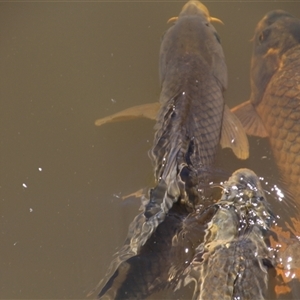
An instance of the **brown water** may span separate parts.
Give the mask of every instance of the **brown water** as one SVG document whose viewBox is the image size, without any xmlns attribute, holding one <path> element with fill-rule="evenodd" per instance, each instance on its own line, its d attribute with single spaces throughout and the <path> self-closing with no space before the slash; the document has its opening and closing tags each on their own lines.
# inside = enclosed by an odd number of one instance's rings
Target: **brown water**
<svg viewBox="0 0 300 300">
<path fill-rule="evenodd" d="M 129 223 L 138 212 L 139 200 L 131 199 L 123 203 L 119 197 L 151 185 L 153 179 L 151 163 L 147 155 L 153 139 L 153 122 L 146 120 L 136 120 L 131 122 L 111 124 L 98 128 L 93 125 L 96 119 L 135 105 L 154 101 L 158 99 L 160 88 L 158 82 L 158 51 L 162 34 L 167 28 L 166 20 L 177 15 L 185 2 L 88 2 L 0 3 L 0 60 L 1 119 L 0 227 L 1 231 L 0 264 L 0 298 L 84 298 L 105 274 L 113 254 L 123 243 Z M 229 88 L 226 94 L 226 100 L 230 107 L 248 99 L 249 94 L 249 66 L 252 47 L 250 41 L 256 24 L 267 11 L 278 8 L 284 9 L 300 17 L 299 3 L 271 2 L 221 2 L 205 2 L 212 15 L 223 20 L 225 26 L 215 25 L 221 37 L 229 71 Z M 253 169 L 258 175 L 270 177 L 277 181 L 277 173 L 266 141 L 251 137 L 251 158 L 245 162 L 237 161 L 228 149 L 219 155 L 220 165 L 230 171 L 242 166 Z"/>
</svg>

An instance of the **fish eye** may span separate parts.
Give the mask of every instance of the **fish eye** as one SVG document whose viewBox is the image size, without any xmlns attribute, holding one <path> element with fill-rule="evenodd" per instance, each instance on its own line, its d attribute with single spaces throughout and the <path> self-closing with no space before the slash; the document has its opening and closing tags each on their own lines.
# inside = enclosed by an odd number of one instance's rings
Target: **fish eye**
<svg viewBox="0 0 300 300">
<path fill-rule="evenodd" d="M 270 33 L 270 29 L 266 29 L 259 35 L 258 39 L 259 43 L 261 43 L 265 41 L 268 37 Z"/>
</svg>

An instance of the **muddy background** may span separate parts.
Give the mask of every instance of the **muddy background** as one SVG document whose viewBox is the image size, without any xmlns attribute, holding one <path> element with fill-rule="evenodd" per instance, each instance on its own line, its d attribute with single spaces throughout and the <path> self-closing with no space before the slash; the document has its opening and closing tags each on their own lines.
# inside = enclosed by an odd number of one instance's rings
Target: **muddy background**
<svg viewBox="0 0 300 300">
<path fill-rule="evenodd" d="M 53 298 L 83 299 L 105 274 L 113 255 L 124 241 L 129 223 L 138 212 L 140 204 L 139 199 L 131 198 L 122 203 L 120 197 L 153 185 L 153 171 L 147 152 L 152 144 L 154 123 L 148 120 L 139 120 L 108 125 L 98 128 L 93 125 L 95 120 L 134 105 L 156 101 L 160 91 L 158 79 L 158 53 L 162 34 L 169 26 L 165 23 L 170 17 L 177 16 L 184 3 L 171 1 L 97 2 L 8 2 L 0 4 L 0 160 L 0 298 L 44 299 Z M 225 25 L 215 25 L 221 37 L 229 72 L 229 88 L 225 95 L 227 104 L 231 107 L 248 99 L 250 91 L 249 82 L 249 68 L 252 45 L 250 41 L 256 24 L 266 12 L 280 7 L 300 17 L 299 2 L 241 2 L 215 1 L 205 3 L 213 16 L 222 19 Z M 260 175 L 279 183 L 277 172 L 266 141 L 251 137 L 251 158 L 244 162 L 236 160 L 230 150 L 220 151 L 219 165 L 230 172 L 239 167 L 250 167 Z"/>
</svg>

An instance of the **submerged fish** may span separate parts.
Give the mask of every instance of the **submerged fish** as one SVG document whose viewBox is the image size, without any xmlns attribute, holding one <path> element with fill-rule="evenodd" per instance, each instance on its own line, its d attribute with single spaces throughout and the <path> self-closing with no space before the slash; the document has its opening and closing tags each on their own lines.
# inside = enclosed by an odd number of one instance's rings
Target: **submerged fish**
<svg viewBox="0 0 300 300">
<path fill-rule="evenodd" d="M 298 197 L 300 194 L 300 20 L 285 11 L 280 10 L 276 10 L 268 13 L 258 24 L 255 30 L 253 52 L 251 66 L 251 93 L 250 100 L 234 108 L 233 111 L 238 117 L 249 135 L 253 135 L 263 137 L 268 137 L 277 164 L 281 172 L 283 179 L 295 196 L 296 200 L 300 203 Z"/>
<path fill-rule="evenodd" d="M 210 17 L 206 8 L 199 1 L 189 1 L 183 8 L 173 26 L 165 33 L 160 50 L 160 80 L 162 88 L 160 96 L 161 107 L 157 117 L 156 130 L 153 147 L 150 153 L 155 165 L 157 181 L 161 179 L 168 183 L 171 179 L 173 171 L 177 174 L 186 166 L 193 168 L 198 173 L 202 168 L 211 166 L 214 161 L 221 134 L 222 122 L 224 127 L 231 125 L 229 109 L 224 109 L 223 92 L 227 85 L 227 70 L 223 52 L 218 34 L 210 22 Z"/>
<path fill-rule="evenodd" d="M 154 165 L 155 177 L 157 184 L 150 194 L 150 201 L 145 210 L 145 216 L 149 219 L 150 231 L 162 221 L 174 202 L 179 201 L 191 206 L 195 205 L 198 200 L 198 188 L 197 183 L 202 175 L 214 162 L 220 138 L 224 107 L 223 91 L 227 84 L 227 71 L 223 52 L 217 32 L 210 22 L 210 18 L 207 10 L 199 1 L 189 1 L 182 9 L 174 25 L 168 29 L 163 38 L 160 49 L 160 58 L 159 62 L 160 80 L 162 88 L 160 96 L 160 108 L 155 127 L 156 131 L 152 148 L 149 153 Z"/>
<path fill-rule="evenodd" d="M 136 106 L 96 121 L 95 125 L 100 126 L 106 123 L 115 122 L 138 117 L 145 117 L 158 121 L 155 127 L 157 131 L 151 155 L 155 161 L 165 158 L 164 165 L 172 165 L 177 154 L 184 155 L 190 150 L 188 155 L 190 160 L 199 167 L 211 164 L 214 160 L 217 146 L 220 142 L 223 148 L 230 147 L 239 158 L 244 159 L 248 158 L 248 141 L 240 122 L 230 111 L 226 105 L 224 109 L 223 91 L 227 88 L 227 69 L 219 36 L 210 21 L 221 21 L 210 16 L 206 7 L 199 1 L 190 0 L 183 8 L 178 17 L 170 19 L 176 22 L 166 33 L 163 38 L 160 51 L 160 80 L 162 88 L 160 99 L 160 103 L 152 103 Z M 161 169 L 162 161 L 156 165 L 158 177 L 163 173 Z M 179 145 L 173 146 L 178 141 Z"/>
<path fill-rule="evenodd" d="M 240 169 L 235 172 L 223 186 L 224 190 L 222 198 L 216 205 L 218 209 L 209 224 L 203 243 L 197 248 L 195 257 L 183 276 L 185 285 L 194 280 L 196 284 L 193 299 L 229 299 L 250 299 L 266 299 L 268 295 L 268 269 L 276 266 L 275 249 L 270 248 L 270 239 L 271 234 L 270 227 L 275 221 L 273 214 L 266 199 L 258 178 L 255 173 L 248 169 Z"/>
<path fill-rule="evenodd" d="M 189 214 L 185 206 L 175 203 L 163 221 L 158 226 L 155 231 L 142 247 L 138 250 L 136 255 L 129 257 L 128 252 L 130 242 L 128 239 L 112 265 L 117 265 L 117 269 L 113 272 L 99 294 L 100 299 L 144 299 L 156 292 L 168 288 L 175 289 L 179 278 L 192 259 L 194 254 L 194 250 L 201 240 L 203 240 L 207 224 L 215 212 L 216 208 L 211 206 L 200 215 L 196 213 Z M 144 225 L 139 222 L 140 218 L 138 218 L 132 222 L 130 231 L 135 230 L 139 230 L 139 226 Z M 131 235 L 129 232 L 129 239 Z"/>
</svg>

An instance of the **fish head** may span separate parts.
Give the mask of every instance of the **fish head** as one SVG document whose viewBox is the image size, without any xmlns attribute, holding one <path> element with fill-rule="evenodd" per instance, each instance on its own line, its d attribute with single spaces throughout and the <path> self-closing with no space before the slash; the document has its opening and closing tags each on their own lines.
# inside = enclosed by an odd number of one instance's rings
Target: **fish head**
<svg viewBox="0 0 300 300">
<path fill-rule="evenodd" d="M 233 208 L 239 217 L 241 229 L 257 224 L 266 230 L 274 219 L 273 213 L 271 211 L 258 177 L 251 169 L 239 169 L 233 173 L 231 177 L 223 185 L 223 194 L 219 204 Z"/>
<path fill-rule="evenodd" d="M 210 16 L 208 9 L 199 1 L 191 0 L 184 5 L 178 17 L 172 18 L 169 20 L 175 20 L 175 23 L 167 31 L 163 37 L 160 49 L 160 80 L 162 85 L 167 74 L 170 70 L 183 69 L 180 67 L 175 67 L 180 63 L 187 65 L 192 64 L 201 57 L 206 65 L 208 70 L 216 77 L 225 90 L 227 86 L 227 67 L 226 67 L 224 55 L 219 36 L 215 28 L 210 22 L 216 22 L 223 23 L 218 19 Z"/>
<path fill-rule="evenodd" d="M 258 105 L 262 99 L 267 86 L 272 77 L 281 66 L 283 57 L 286 52 L 300 43 L 300 20 L 288 13 L 282 10 L 275 10 L 266 14 L 257 25 L 255 31 L 253 41 L 253 53 L 251 63 L 251 101 L 253 105 Z"/>
<path fill-rule="evenodd" d="M 220 19 L 216 18 L 210 16 L 209 12 L 206 6 L 199 1 L 194 0 L 190 0 L 184 5 L 179 15 L 179 17 L 185 16 L 185 15 L 189 16 L 193 15 L 197 15 L 201 17 L 203 17 L 209 22 L 215 21 L 216 22 L 223 24 L 223 23 Z"/>
</svg>

